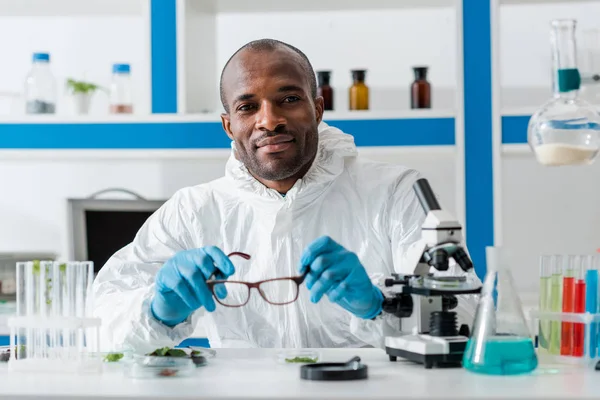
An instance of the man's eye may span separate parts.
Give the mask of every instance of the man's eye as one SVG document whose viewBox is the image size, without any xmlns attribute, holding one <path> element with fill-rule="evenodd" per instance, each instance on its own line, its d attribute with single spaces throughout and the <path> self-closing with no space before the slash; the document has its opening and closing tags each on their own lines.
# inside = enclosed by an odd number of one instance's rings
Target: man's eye
<svg viewBox="0 0 600 400">
<path fill-rule="evenodd" d="M 252 105 L 243 105 L 239 107 L 238 106 L 238 111 L 247 112 L 245 111 L 250 111 L 252 109 Z"/>
<path fill-rule="evenodd" d="M 285 98 L 284 101 L 285 102 L 289 103 L 298 101 L 301 99 L 297 96 L 289 96 Z"/>
</svg>

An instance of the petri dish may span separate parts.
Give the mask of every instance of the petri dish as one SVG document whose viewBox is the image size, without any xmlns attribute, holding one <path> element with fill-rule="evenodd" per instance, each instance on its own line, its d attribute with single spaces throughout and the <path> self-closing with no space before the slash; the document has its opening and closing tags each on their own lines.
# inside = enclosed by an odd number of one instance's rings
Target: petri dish
<svg viewBox="0 0 600 400">
<path fill-rule="evenodd" d="M 318 362 L 321 358 L 320 352 L 313 350 L 303 350 L 287 349 L 282 351 L 277 354 L 277 359 L 278 363 L 283 364 L 289 365 L 300 364 L 310 364 Z"/>
<path fill-rule="evenodd" d="M 125 375 L 131 378 L 138 379 L 163 377 L 167 378 L 192 376 L 196 366 L 190 357 L 166 357 L 156 356 L 134 355 L 133 360 L 125 370 Z"/>
</svg>

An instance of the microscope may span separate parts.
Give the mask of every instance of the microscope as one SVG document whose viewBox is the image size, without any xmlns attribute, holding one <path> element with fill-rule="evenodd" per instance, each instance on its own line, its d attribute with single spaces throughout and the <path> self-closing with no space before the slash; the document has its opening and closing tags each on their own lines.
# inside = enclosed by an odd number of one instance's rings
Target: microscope
<svg viewBox="0 0 600 400">
<path fill-rule="evenodd" d="M 457 295 L 481 294 L 481 287 L 479 283 L 470 282 L 466 276 L 436 276 L 430 272 L 432 266 L 436 271 L 448 271 L 451 259 L 466 273 L 473 268 L 472 262 L 462 245 L 463 237 L 462 228 L 458 221 L 449 214 L 441 209 L 427 180 L 423 178 L 416 181 L 413 188 L 426 215 L 421 232 L 421 239 L 412 246 L 406 255 L 408 262 L 402 266 L 401 273 L 393 274 L 391 278 L 385 280 L 385 286 L 389 289 L 385 295 L 383 311 L 396 316 L 400 319 L 399 335 L 385 337 L 385 349 L 391 361 L 396 361 L 398 357 L 422 364 L 428 369 L 435 367 L 461 367 L 463 355 L 470 335 L 468 325 L 463 325 L 457 329 L 457 313 L 450 311 L 458 306 Z"/>
</svg>

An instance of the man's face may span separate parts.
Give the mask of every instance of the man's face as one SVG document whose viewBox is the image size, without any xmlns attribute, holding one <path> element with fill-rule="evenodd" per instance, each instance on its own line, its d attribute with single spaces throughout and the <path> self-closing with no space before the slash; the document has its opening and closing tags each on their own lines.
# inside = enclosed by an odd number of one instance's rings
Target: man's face
<svg viewBox="0 0 600 400">
<path fill-rule="evenodd" d="M 270 181 L 281 181 L 292 178 L 298 178 L 307 171 L 317 152 L 318 140 L 318 125 L 322 119 L 323 109 L 322 98 L 313 99 L 307 77 L 300 63 L 300 57 L 291 50 L 283 48 L 270 51 L 258 51 L 246 50 L 238 53 L 228 66 L 223 77 L 223 87 L 230 113 L 222 115 L 223 126 L 229 137 L 235 141 L 237 157 L 257 178 Z"/>
</svg>

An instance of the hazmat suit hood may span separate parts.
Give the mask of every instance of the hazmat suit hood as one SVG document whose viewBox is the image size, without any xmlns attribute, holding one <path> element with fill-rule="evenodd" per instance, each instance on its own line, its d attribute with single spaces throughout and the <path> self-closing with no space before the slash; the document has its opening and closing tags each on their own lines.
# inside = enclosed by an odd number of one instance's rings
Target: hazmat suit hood
<svg viewBox="0 0 600 400">
<path fill-rule="evenodd" d="M 321 122 L 318 127 L 319 131 L 317 153 L 311 166 L 303 178 L 299 179 L 286 195 L 293 198 L 307 196 L 303 201 L 310 201 L 310 195 L 314 196 L 326 189 L 338 175 L 342 173 L 345 163 L 359 155 L 352 136 L 330 126 L 326 122 Z M 235 142 L 231 143 L 232 152 L 226 165 L 226 177 L 233 180 L 238 188 L 255 194 L 262 197 L 281 197 L 278 193 L 271 190 L 255 179 L 249 172 L 245 165 L 235 157 Z"/>
<path fill-rule="evenodd" d="M 346 347 L 383 346 L 385 335 L 399 332 L 399 319 L 385 314 L 373 320 L 362 320 L 328 300 L 327 295 L 317 304 L 311 302 L 309 292 L 304 285 L 299 286 L 296 302 L 284 306 L 267 303 L 258 290 L 252 289 L 247 304 L 241 307 L 225 307 L 218 303 L 215 311 L 196 310 L 186 321 L 174 327 L 165 326 L 151 316 L 150 304 L 154 291 L 154 279 L 161 266 L 179 251 L 216 245 L 226 253 L 243 252 L 251 256 L 249 260 L 231 256 L 236 271 L 227 281 L 257 282 L 268 279 L 297 276 L 300 260 L 306 247 L 319 237 L 326 235 L 357 255 L 374 284 L 384 289 L 383 279 L 406 268 L 406 253 L 420 238 L 420 231 L 425 215 L 412 188 L 420 174 L 410 168 L 360 159 L 352 135 L 322 122 L 319 126 L 319 143 L 316 157 L 306 175 L 297 181 L 285 196 L 257 181 L 236 157 L 234 143 L 222 178 L 179 190 L 147 220 L 131 243 L 116 253 L 102 268 L 94 284 L 95 314 L 102 319 L 101 344 L 105 352 L 128 347 L 142 353 L 166 346 L 175 346 L 185 339 L 197 335 L 208 337 L 211 347 L 329 348 Z M 471 323 L 476 305 L 475 299 L 459 299 L 459 320 Z M 264 286 L 263 294 L 274 300 L 297 288 L 289 284 Z M 243 286 L 229 287 L 227 299 L 238 302 L 247 295 Z M 454 266 L 444 274 L 463 275 L 462 271 Z"/>
</svg>

